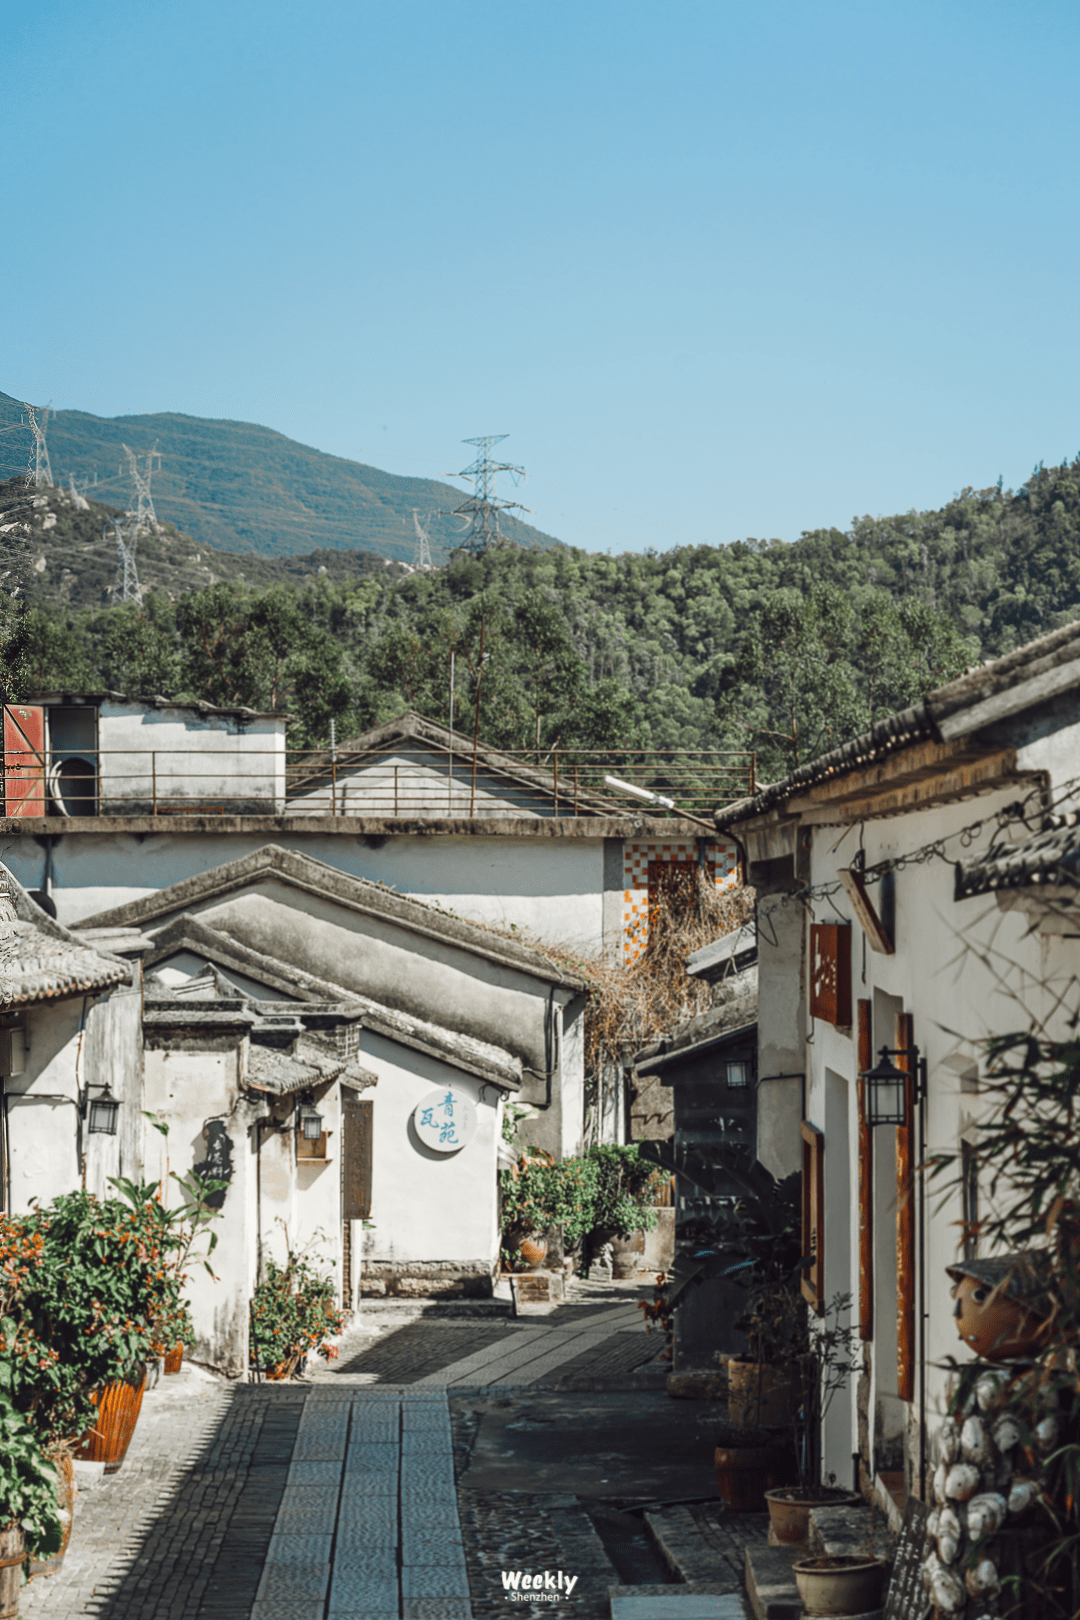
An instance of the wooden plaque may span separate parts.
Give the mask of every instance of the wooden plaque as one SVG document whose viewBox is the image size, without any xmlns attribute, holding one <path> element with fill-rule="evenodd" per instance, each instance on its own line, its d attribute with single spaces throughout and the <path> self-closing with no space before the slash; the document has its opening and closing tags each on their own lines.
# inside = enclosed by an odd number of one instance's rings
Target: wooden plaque
<svg viewBox="0 0 1080 1620">
<path fill-rule="evenodd" d="M 913 1076 L 910 1071 L 910 1059 L 900 1054 L 895 1060 L 898 1067 L 908 1073 L 906 1089 L 906 1124 L 896 1128 L 897 1204 L 897 1280 L 898 1391 L 901 1399 L 909 1403 L 914 1399 L 916 1383 L 916 1264 Z M 913 1046 L 913 1019 L 909 1013 L 897 1014 L 895 1029 L 895 1047 L 902 1052 Z"/>
<path fill-rule="evenodd" d="M 860 1077 L 857 1083 L 858 1153 L 859 1337 L 865 1341 L 873 1339 L 873 1161 L 872 1130 L 867 1120 L 866 1105 L 866 1082 Z M 858 1071 L 860 1075 L 872 1066 L 872 1005 L 870 999 L 860 999 L 857 1004 L 857 1039 Z"/>
<path fill-rule="evenodd" d="M 366 1219 L 371 1214 L 372 1187 L 373 1100 L 361 1098 L 346 1085 L 341 1088 L 342 1110 L 342 1221 Z"/>
<path fill-rule="evenodd" d="M 843 1028 L 849 1028 L 852 1020 L 851 989 L 851 945 L 852 929 L 850 924 L 817 923 L 810 926 L 810 979 L 809 996 L 811 1016 Z"/>
<path fill-rule="evenodd" d="M 823 1315 L 825 1307 L 824 1236 L 824 1153 L 825 1139 L 823 1133 L 807 1121 L 801 1123 L 802 1147 L 802 1245 L 804 1259 L 809 1258 L 809 1265 L 803 1267 L 801 1283 L 802 1294 L 818 1315 Z"/>
</svg>

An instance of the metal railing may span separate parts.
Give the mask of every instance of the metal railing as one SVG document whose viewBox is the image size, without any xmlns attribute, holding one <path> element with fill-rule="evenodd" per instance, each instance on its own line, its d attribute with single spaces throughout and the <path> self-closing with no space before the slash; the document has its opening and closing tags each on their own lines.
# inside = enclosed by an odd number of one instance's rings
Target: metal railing
<svg viewBox="0 0 1080 1620">
<path fill-rule="evenodd" d="M 371 817 L 383 819 L 660 816 L 709 820 L 716 807 L 755 792 L 755 757 L 752 751 L 551 749 L 547 750 L 460 750 L 405 738 L 399 744 L 358 751 L 243 747 L 232 749 L 101 749 L 81 755 L 8 749 L 3 758 L 4 815 L 10 817 L 253 814 Z"/>
</svg>

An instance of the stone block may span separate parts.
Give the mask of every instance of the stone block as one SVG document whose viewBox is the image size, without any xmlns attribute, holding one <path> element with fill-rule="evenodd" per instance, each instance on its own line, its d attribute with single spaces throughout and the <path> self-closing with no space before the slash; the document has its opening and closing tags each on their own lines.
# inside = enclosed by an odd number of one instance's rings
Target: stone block
<svg viewBox="0 0 1080 1620">
<path fill-rule="evenodd" d="M 890 1543 L 883 1516 L 879 1511 L 872 1516 L 869 1507 L 859 1504 L 845 1506 L 825 1505 L 812 1508 L 810 1513 L 809 1548 L 813 1554 L 827 1554 L 831 1556 L 868 1556 L 872 1541 L 875 1557 L 889 1557 Z"/>
<path fill-rule="evenodd" d="M 329 1585 L 330 1567 L 328 1562 L 318 1561 L 301 1562 L 265 1564 L 256 1597 L 256 1602 L 301 1603 L 322 1603 L 325 1599 Z"/>
<path fill-rule="evenodd" d="M 473 1611 L 467 1599 L 435 1599 L 427 1598 L 410 1600 L 403 1605 L 403 1620 L 473 1620 Z"/>
<path fill-rule="evenodd" d="M 347 1473 L 343 1476 L 341 1486 L 342 1497 L 375 1496 L 396 1496 L 399 1488 L 399 1478 L 397 1470 L 386 1470 L 379 1472 Z"/>
<path fill-rule="evenodd" d="M 104 1463 L 100 1462 L 74 1461 L 73 1466 L 75 1487 L 79 1492 L 88 1491 L 102 1480 L 104 1473 Z"/>
<path fill-rule="evenodd" d="M 565 1299 L 565 1271 L 538 1270 L 530 1272 L 514 1274 L 510 1277 L 515 1316 L 547 1315 Z"/>
<path fill-rule="evenodd" d="M 290 1465 L 287 1482 L 288 1486 L 318 1487 L 325 1490 L 336 1490 L 342 1475 L 342 1464 L 336 1461 L 295 1461 Z"/>
<path fill-rule="evenodd" d="M 667 1393 L 670 1397 L 679 1399 L 714 1400 L 726 1397 L 728 1390 L 728 1373 L 721 1371 L 689 1370 L 669 1373 L 666 1382 Z"/>
<path fill-rule="evenodd" d="M 609 1588 L 611 1620 L 748 1620 L 745 1601 L 738 1593 L 714 1594 L 668 1586 L 657 1588 Z"/>
<path fill-rule="evenodd" d="M 792 1566 L 802 1554 L 802 1548 L 790 1550 L 750 1544 L 745 1551 L 745 1571 L 747 1595 L 756 1620 L 802 1620 L 803 1609 Z"/>
<path fill-rule="evenodd" d="M 412 1600 L 437 1598 L 442 1599 L 460 1598 L 469 1599 L 468 1579 L 463 1565 L 459 1568 L 446 1568 L 435 1565 L 406 1566 L 401 1570 L 401 1589 L 403 1603 L 407 1605 Z"/>
<path fill-rule="evenodd" d="M 296 1603 L 286 1600 L 271 1600 L 269 1601 L 256 1601 L 251 1611 L 251 1620 L 323 1620 L 324 1612 L 324 1603 Z"/>
<path fill-rule="evenodd" d="M 266 1563 L 329 1563 L 333 1544 L 333 1535 L 329 1533 L 320 1534 L 275 1532 L 271 1539 L 266 1556 Z"/>
</svg>

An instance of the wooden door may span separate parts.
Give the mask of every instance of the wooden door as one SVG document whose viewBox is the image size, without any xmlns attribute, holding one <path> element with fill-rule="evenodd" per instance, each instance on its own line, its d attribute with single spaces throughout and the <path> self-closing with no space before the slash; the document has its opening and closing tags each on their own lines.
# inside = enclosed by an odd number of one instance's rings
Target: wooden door
<svg viewBox="0 0 1080 1620">
<path fill-rule="evenodd" d="M 36 705 L 4 705 L 4 813 L 10 817 L 36 817 L 45 815 L 45 762 L 44 707 Z"/>
</svg>

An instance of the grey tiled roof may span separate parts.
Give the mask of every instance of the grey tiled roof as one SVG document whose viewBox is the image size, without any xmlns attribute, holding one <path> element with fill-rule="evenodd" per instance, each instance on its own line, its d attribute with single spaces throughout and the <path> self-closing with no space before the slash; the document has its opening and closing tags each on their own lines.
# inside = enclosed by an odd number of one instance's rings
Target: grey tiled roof
<svg viewBox="0 0 1080 1620">
<path fill-rule="evenodd" d="M 130 966 L 117 958 L 104 955 L 76 941 L 31 901 L 6 868 L 0 867 L 0 1006 L 18 1006 L 109 987 L 130 981 Z"/>
<path fill-rule="evenodd" d="M 956 900 L 1005 889 L 1051 885 L 1062 887 L 1075 886 L 1080 899 L 1080 811 L 1048 817 L 1037 834 L 1018 844 L 996 845 L 974 860 L 956 865 Z"/>
</svg>

